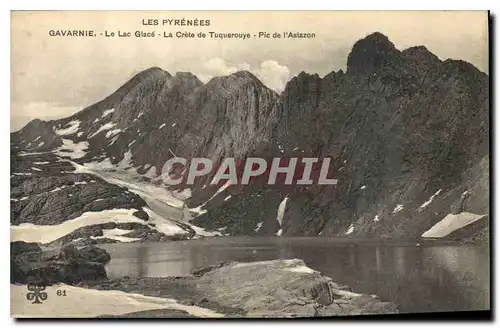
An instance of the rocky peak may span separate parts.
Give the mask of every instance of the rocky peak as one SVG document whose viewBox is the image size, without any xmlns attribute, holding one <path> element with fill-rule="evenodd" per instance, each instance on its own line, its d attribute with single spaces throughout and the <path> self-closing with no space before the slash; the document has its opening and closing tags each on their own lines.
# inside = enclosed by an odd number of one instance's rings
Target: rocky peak
<svg viewBox="0 0 500 328">
<path fill-rule="evenodd" d="M 32 120 L 26 125 L 26 126 L 21 129 L 21 131 L 29 130 L 34 129 L 43 125 L 47 124 L 47 122 L 37 118 Z"/>
<path fill-rule="evenodd" d="M 35 119 L 29 122 L 29 123 L 16 133 L 17 134 L 24 136 L 34 135 L 38 135 L 46 133 L 52 134 L 52 124 L 49 122 L 43 120 L 37 119 Z"/>
<path fill-rule="evenodd" d="M 439 58 L 425 47 L 426 46 L 415 46 L 406 49 L 402 51 L 402 55 L 407 58 L 410 58 L 417 61 L 432 62 L 436 63 L 440 62 Z"/>
<path fill-rule="evenodd" d="M 395 47 L 393 43 L 388 38 L 388 37 L 378 32 L 375 32 L 356 42 L 353 47 L 348 57 L 347 66 L 347 73 L 355 75 L 359 74 L 364 75 L 370 75 L 380 70 L 386 66 L 389 66 L 391 63 L 400 53 Z"/>
<path fill-rule="evenodd" d="M 203 83 L 193 74 L 189 72 L 177 72 L 175 75 L 175 79 L 176 79 L 190 85 L 197 87 L 203 85 Z"/>
<path fill-rule="evenodd" d="M 174 77 L 166 81 L 162 91 L 161 90 L 162 95 L 168 94 L 171 90 L 175 89 L 179 92 L 179 96 L 190 94 L 193 90 L 204 85 L 194 74 L 187 72 L 177 72 Z"/>
<path fill-rule="evenodd" d="M 404 67 L 405 75 L 409 78 L 418 78 L 419 83 L 423 83 L 422 78 L 427 79 L 427 83 L 430 79 L 435 78 L 439 73 L 439 68 L 441 65 L 441 60 L 424 46 L 414 46 L 416 47 L 411 47 L 401 52 L 402 56 L 404 60 Z"/>
<path fill-rule="evenodd" d="M 283 118 L 286 120 L 293 118 L 299 120 L 303 119 L 306 113 L 317 106 L 321 92 L 321 85 L 322 79 L 316 74 L 310 74 L 302 72 L 288 82 L 282 95 L 284 106 Z"/>
<path fill-rule="evenodd" d="M 153 67 L 142 71 L 133 76 L 130 80 L 118 89 L 113 95 L 119 95 L 123 97 L 127 95 L 131 91 L 142 84 L 146 81 L 151 81 L 166 80 L 172 78 L 171 74 L 157 67 Z"/>
<path fill-rule="evenodd" d="M 228 92 L 232 92 L 247 87 L 257 88 L 262 89 L 267 88 L 256 76 L 251 73 L 247 71 L 239 71 L 232 74 L 226 76 L 216 77 L 212 78 L 207 84 L 207 87 L 215 89 L 219 89 Z"/>
<path fill-rule="evenodd" d="M 470 63 L 462 60 L 458 60 L 448 59 L 443 62 L 443 64 L 448 73 L 463 74 L 467 76 L 480 76 L 484 78 L 488 77 L 487 76 L 486 74 L 482 72 L 473 65 Z"/>
<path fill-rule="evenodd" d="M 317 81 L 321 80 L 321 79 L 318 74 L 310 74 L 303 71 L 296 76 L 291 79 L 290 84 L 294 84 L 293 83 L 297 84 L 313 82 L 317 82 Z"/>
</svg>

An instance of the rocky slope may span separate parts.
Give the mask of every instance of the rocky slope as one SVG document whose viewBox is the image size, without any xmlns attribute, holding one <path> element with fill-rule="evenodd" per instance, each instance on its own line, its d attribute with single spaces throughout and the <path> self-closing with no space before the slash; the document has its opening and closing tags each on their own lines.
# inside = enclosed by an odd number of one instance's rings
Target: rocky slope
<svg viewBox="0 0 500 328">
<path fill-rule="evenodd" d="M 263 177 L 248 186 L 209 185 L 212 176 L 197 178 L 193 186 L 179 185 L 172 193 L 190 188 L 185 205 L 190 209 L 177 218 L 185 234 L 191 233 L 185 222 L 193 216 L 191 224 L 233 235 L 284 235 L 291 236 L 342 235 L 399 239 L 417 239 L 453 211 L 482 215 L 481 223 L 489 218 L 489 77 L 465 61 L 440 60 L 422 45 L 399 51 L 385 35 L 374 33 L 355 43 L 348 58 L 346 71 L 332 72 L 324 77 L 302 73 L 290 80 L 281 96 L 269 89 L 250 73 L 244 71 L 213 79 L 204 85 L 191 73 L 170 74 L 158 68 L 152 68 L 138 74 L 109 97 L 68 118 L 46 122 L 35 120 L 19 131 L 12 134 L 11 223 L 55 224 L 75 218 L 86 212 L 114 209 L 133 209 L 141 211 L 149 201 L 139 194 L 79 171 L 74 173 L 75 163 L 95 170 L 124 172 L 152 186 L 166 189 L 159 175 L 165 161 L 173 157 L 208 157 L 218 164 L 223 158 L 234 157 L 239 161 L 249 157 L 280 158 L 303 157 L 332 158 L 332 173 L 340 182 L 335 186 L 267 186 Z M 488 223 L 470 233 L 449 235 L 460 240 L 487 237 Z M 61 196 L 48 195 L 46 191 L 62 187 Z M 176 174 L 182 174 L 183 167 L 173 167 Z M 34 162 L 51 162 L 46 168 Z M 95 203 L 102 198 L 106 204 Z"/>
</svg>

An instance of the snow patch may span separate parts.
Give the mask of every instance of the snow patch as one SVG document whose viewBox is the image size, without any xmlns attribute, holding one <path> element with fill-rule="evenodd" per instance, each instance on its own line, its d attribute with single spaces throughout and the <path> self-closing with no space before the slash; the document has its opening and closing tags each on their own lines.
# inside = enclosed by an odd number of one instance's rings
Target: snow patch
<svg viewBox="0 0 500 328">
<path fill-rule="evenodd" d="M 119 129 L 113 129 L 115 130 L 108 131 L 105 136 L 107 137 L 105 138 L 110 138 L 118 134 L 123 130 Z"/>
<path fill-rule="evenodd" d="M 280 152 L 283 153 L 284 153 L 284 150 L 282 146 L 278 143 L 277 142 Z"/>
<path fill-rule="evenodd" d="M 283 231 L 282 232 L 282 228 L 281 228 L 277 231 L 276 236 L 281 236 Z"/>
<path fill-rule="evenodd" d="M 159 129 L 161 129 L 166 126 L 166 123 L 164 123 L 160 125 Z"/>
<path fill-rule="evenodd" d="M 145 174 L 142 175 L 149 178 L 152 179 L 153 179 L 157 176 L 156 171 L 156 167 L 152 166 Z"/>
<path fill-rule="evenodd" d="M 348 235 L 354 232 L 354 224 L 351 224 L 348 229 L 346 233 L 344 234 Z"/>
<path fill-rule="evenodd" d="M 478 220 L 487 216 L 488 215 L 482 215 L 466 212 L 462 212 L 458 214 L 451 214 L 446 215 L 443 219 L 421 235 L 426 238 L 439 238 L 444 237 L 455 231 L 472 223 Z"/>
<path fill-rule="evenodd" d="M 229 180 L 217 190 L 215 194 L 210 197 L 209 199 L 199 206 L 198 207 L 189 209 L 190 212 L 195 213 L 199 215 L 206 213 L 207 211 L 203 209 L 202 208 L 209 202 L 219 194 L 229 187 L 230 185 L 231 187 L 231 181 Z"/>
<path fill-rule="evenodd" d="M 440 189 L 434 193 L 429 199 L 420 206 L 420 209 L 422 209 L 426 207 L 432 202 L 435 197 L 439 195 L 442 190 L 443 189 Z"/>
<path fill-rule="evenodd" d="M 119 136 L 117 135 L 113 137 L 109 143 L 109 145 L 113 145 L 117 140 Z"/>
<path fill-rule="evenodd" d="M 190 188 L 186 188 L 179 192 L 173 191 L 174 197 L 181 200 L 185 200 L 188 199 L 192 197 L 192 192 Z"/>
<path fill-rule="evenodd" d="M 208 210 L 203 209 L 204 204 L 201 205 L 195 208 L 189 208 L 189 212 L 196 214 L 197 216 L 202 215 L 208 212 L 206 211 Z"/>
<path fill-rule="evenodd" d="M 56 192 L 63 189 L 67 187 L 68 186 L 64 185 L 60 187 L 56 187 L 55 189 L 48 191 L 51 192 Z"/>
<path fill-rule="evenodd" d="M 394 208 L 392 213 L 394 214 L 402 210 L 404 207 L 402 204 L 399 204 Z"/>
<path fill-rule="evenodd" d="M 299 273 L 301 273 L 314 274 L 318 272 L 304 265 L 299 265 L 301 266 L 295 266 L 288 268 L 284 269 L 287 271 Z"/>
<path fill-rule="evenodd" d="M 113 209 L 96 212 L 86 212 L 74 219 L 65 221 L 63 223 L 56 225 L 37 225 L 28 223 L 24 223 L 16 226 L 11 226 L 11 241 L 19 241 L 43 243 L 48 243 L 67 235 L 72 232 L 81 227 L 95 225 L 110 222 L 121 223 L 134 222 L 142 224 L 146 223 L 132 214 L 137 210 L 135 209 Z"/>
<path fill-rule="evenodd" d="M 379 215 L 375 215 L 375 219 L 374 217 L 373 221 L 378 222 L 379 220 Z"/>
<path fill-rule="evenodd" d="M 111 163 L 110 159 L 106 157 L 102 161 L 98 162 L 88 162 L 84 163 L 84 166 L 92 170 L 110 170 L 115 168 L 115 166 Z"/>
<path fill-rule="evenodd" d="M 86 152 L 85 150 L 88 149 L 89 145 L 88 141 L 83 141 L 75 143 L 72 140 L 68 139 L 62 139 L 63 145 L 58 148 L 54 151 L 54 153 L 62 157 L 69 157 L 73 159 L 77 159 L 82 157 L 85 156 Z"/>
<path fill-rule="evenodd" d="M 366 185 L 364 185 L 359 189 L 364 190 L 366 189 Z"/>
<path fill-rule="evenodd" d="M 23 156 L 21 157 L 26 156 L 36 155 L 45 154 L 49 152 L 21 152 L 17 155 L 19 156 Z"/>
<path fill-rule="evenodd" d="M 103 118 L 107 116 L 108 115 L 112 114 L 115 110 L 116 109 L 112 108 L 108 110 L 106 110 L 104 111 L 101 117 Z"/>
<path fill-rule="evenodd" d="M 184 235 L 189 233 L 183 229 L 172 221 L 164 218 L 153 211 L 146 207 L 141 208 L 148 214 L 150 218 L 155 224 L 156 229 L 164 234 L 168 236 L 180 235 Z"/>
<path fill-rule="evenodd" d="M 177 123 L 174 123 L 173 122 L 172 127 L 175 127 Z"/>
<path fill-rule="evenodd" d="M 232 196 L 230 195 L 228 196 L 223 200 L 225 201 L 229 201 L 227 200 L 231 199 Z"/>
<path fill-rule="evenodd" d="M 43 140 L 42 142 L 40 142 L 36 148 L 38 148 L 44 145 L 44 144 Z"/>
<path fill-rule="evenodd" d="M 98 134 L 103 131 L 112 129 L 116 124 L 110 122 L 103 125 L 95 132 L 89 136 L 89 139 L 92 138 Z"/>
<path fill-rule="evenodd" d="M 231 267 L 235 269 L 240 268 L 244 268 L 262 266 L 268 266 L 274 263 L 283 263 L 284 265 L 283 270 L 300 273 L 309 273 L 309 274 L 318 272 L 308 267 L 302 260 L 298 259 L 288 259 L 286 260 L 272 260 L 264 261 L 246 262 L 242 262 L 231 265 Z"/>
<path fill-rule="evenodd" d="M 33 164 L 40 165 L 48 164 L 51 162 L 46 161 L 42 161 L 40 162 L 33 162 Z"/>
<path fill-rule="evenodd" d="M 286 205 L 289 198 L 288 195 L 282 200 L 283 201 L 279 204 L 278 208 L 276 220 L 279 222 L 281 228 L 284 215 L 286 209 Z"/>
<path fill-rule="evenodd" d="M 31 167 L 32 170 L 37 171 L 41 171 L 43 170 L 36 167 Z"/>
<path fill-rule="evenodd" d="M 125 172 L 108 172 L 101 170 L 103 168 L 100 163 L 85 163 L 83 165 L 70 161 L 70 163 L 74 166 L 75 171 L 71 173 L 85 173 L 92 174 L 101 178 L 109 183 L 118 185 L 122 187 L 128 188 L 129 191 L 138 195 L 145 199 L 146 203 L 151 200 L 160 202 L 175 208 L 182 209 L 184 205 L 183 201 L 176 198 L 165 188 L 160 186 L 156 186 L 151 184 L 136 180 L 139 175 L 133 176 L 135 175 Z M 130 159 L 132 155 L 130 151 L 126 152 L 123 160 L 119 162 L 117 167 L 111 164 L 107 158 L 110 165 L 109 169 L 121 168 L 129 164 Z"/>
<path fill-rule="evenodd" d="M 259 222 L 254 230 L 255 232 L 259 232 L 259 231 L 261 228 L 263 224 L 263 221 L 262 221 L 260 222 Z"/>
<path fill-rule="evenodd" d="M 122 242 L 132 242 L 140 240 L 140 238 L 138 238 L 126 237 L 122 235 L 135 231 L 133 230 L 127 230 L 116 228 L 114 229 L 103 229 L 103 235 L 101 236 L 96 236 L 98 237 L 91 236 L 92 239 L 102 239 L 106 238 L 116 240 Z"/>
<path fill-rule="evenodd" d="M 79 130 L 79 126 L 81 122 L 78 120 L 73 120 L 64 125 L 64 126 L 68 126 L 67 128 L 59 129 L 54 129 L 54 131 L 57 135 L 61 136 L 70 135 L 75 133 Z"/>
<path fill-rule="evenodd" d="M 190 226 L 196 233 L 196 235 L 201 236 L 207 237 L 222 236 L 222 233 L 218 231 L 207 231 L 204 229 L 200 227 L 190 224 Z"/>
</svg>

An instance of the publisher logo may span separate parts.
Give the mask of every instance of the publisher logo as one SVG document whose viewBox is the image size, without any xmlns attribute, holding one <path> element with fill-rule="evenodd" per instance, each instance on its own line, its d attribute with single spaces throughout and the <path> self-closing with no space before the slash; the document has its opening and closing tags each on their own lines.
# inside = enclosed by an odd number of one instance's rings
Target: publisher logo
<svg viewBox="0 0 500 328">
<path fill-rule="evenodd" d="M 32 304 L 41 304 L 44 302 L 41 302 L 47 300 L 48 296 L 46 292 L 43 291 L 46 289 L 46 286 L 30 284 L 28 284 L 27 289 L 30 291 L 26 294 L 26 298 L 30 301 L 33 301 Z"/>
</svg>

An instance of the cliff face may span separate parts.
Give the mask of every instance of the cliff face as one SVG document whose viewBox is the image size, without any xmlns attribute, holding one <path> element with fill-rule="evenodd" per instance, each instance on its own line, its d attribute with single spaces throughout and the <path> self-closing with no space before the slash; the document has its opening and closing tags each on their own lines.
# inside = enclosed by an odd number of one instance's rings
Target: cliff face
<svg viewBox="0 0 500 328">
<path fill-rule="evenodd" d="M 88 163 L 109 169 L 133 169 L 160 185 L 158 177 L 165 161 L 174 156 L 211 158 L 216 163 L 227 157 L 243 160 L 248 157 L 332 157 L 333 172 L 339 183 L 335 186 L 266 186 L 263 182 L 245 186 L 210 186 L 211 175 L 197 179 L 187 204 L 189 208 L 206 211 L 191 222 L 204 227 L 234 235 L 353 235 L 408 239 L 418 237 L 450 212 L 450 206 L 460 200 L 466 190 L 468 195 L 460 211 L 489 214 L 488 182 L 489 178 L 489 84 L 487 76 L 468 63 L 451 60 L 442 61 L 422 46 L 399 51 L 383 34 L 375 33 L 357 42 L 349 55 L 346 72 L 333 72 L 322 78 L 304 72 L 291 79 L 281 96 L 269 89 L 250 73 L 243 71 L 202 83 L 191 73 L 178 73 L 174 76 L 158 68 L 153 68 L 138 74 L 108 98 L 68 118 L 50 122 L 34 121 L 12 135 L 13 153 L 51 151 L 80 163 Z"/>
<path fill-rule="evenodd" d="M 489 214 L 488 187 L 480 182 L 488 173 L 489 126 L 488 77 L 468 63 L 450 60 L 441 61 L 424 47 L 413 47 L 401 52 L 383 35 L 376 33 L 356 42 L 348 59 L 347 72 L 332 72 L 322 79 L 315 75 L 301 73 L 289 82 L 281 97 L 283 106 L 271 147 L 275 156 L 335 157 L 334 172 L 340 183 L 336 186 L 320 186 L 240 191 L 235 191 L 236 198 L 229 187 L 219 198 L 223 199 L 231 194 L 231 200 L 205 207 L 209 212 L 195 221 L 210 226 L 225 216 L 224 225 L 246 213 L 244 226 L 251 224 L 256 229 L 263 220 L 257 234 L 275 234 L 280 228 L 275 218 L 279 204 L 287 197 L 282 229 L 283 235 L 297 235 L 340 234 L 407 239 L 416 238 L 450 212 L 450 207 L 467 190 L 469 197 L 462 211 Z M 260 208 L 265 214 L 262 221 L 252 208 Z M 234 223 L 233 228 L 239 232 L 241 223 Z M 432 196 L 432 201 L 423 206 Z"/>
</svg>

